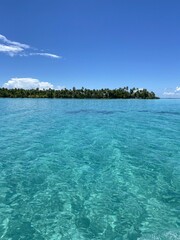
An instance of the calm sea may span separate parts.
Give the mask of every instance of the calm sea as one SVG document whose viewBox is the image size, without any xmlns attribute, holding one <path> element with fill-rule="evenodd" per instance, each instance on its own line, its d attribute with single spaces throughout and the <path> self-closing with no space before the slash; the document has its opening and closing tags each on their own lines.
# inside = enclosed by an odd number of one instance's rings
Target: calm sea
<svg viewBox="0 0 180 240">
<path fill-rule="evenodd" d="M 75 240 L 88 239 L 95 240 L 163 240 L 180 239 L 180 100 L 75 100 L 43 99 L 0 99 L 0 240 Z"/>
</svg>

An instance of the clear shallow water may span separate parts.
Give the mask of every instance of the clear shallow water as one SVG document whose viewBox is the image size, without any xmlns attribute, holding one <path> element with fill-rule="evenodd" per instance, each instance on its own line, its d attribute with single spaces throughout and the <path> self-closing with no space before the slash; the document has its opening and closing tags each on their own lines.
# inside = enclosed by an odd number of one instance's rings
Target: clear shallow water
<svg viewBox="0 0 180 240">
<path fill-rule="evenodd" d="M 37 99 L 0 99 L 0 239 L 7 240 L 61 240 L 97 239 L 118 240 L 133 240 L 180 239 L 180 100 L 59 100 Z"/>
</svg>

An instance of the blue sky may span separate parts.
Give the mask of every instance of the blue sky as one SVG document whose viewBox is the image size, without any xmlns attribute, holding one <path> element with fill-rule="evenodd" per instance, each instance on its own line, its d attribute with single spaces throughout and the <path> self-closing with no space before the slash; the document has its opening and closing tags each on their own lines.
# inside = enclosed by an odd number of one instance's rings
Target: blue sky
<svg viewBox="0 0 180 240">
<path fill-rule="evenodd" d="M 180 0 L 75 0 L 34 0 L 28 1 L 20 0 L 16 1 L 10 0 L 1 0 L 0 14 L 1 18 L 0 25 L 0 86 L 5 86 L 10 87 L 30 83 L 30 86 L 51 86 L 55 88 L 59 88 L 63 87 L 70 88 L 74 86 L 78 88 L 83 86 L 89 88 L 116 88 L 125 86 L 145 88 L 152 90 L 160 96 L 169 97 L 180 96 Z"/>
</svg>

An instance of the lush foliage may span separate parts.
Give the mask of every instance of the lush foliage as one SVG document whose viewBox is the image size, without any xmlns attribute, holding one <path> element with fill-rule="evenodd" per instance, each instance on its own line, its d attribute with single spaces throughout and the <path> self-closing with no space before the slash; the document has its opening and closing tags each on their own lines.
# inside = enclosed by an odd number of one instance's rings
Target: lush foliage
<svg viewBox="0 0 180 240">
<path fill-rule="evenodd" d="M 87 89 L 82 87 L 81 89 L 76 89 L 74 86 L 73 89 L 66 89 L 58 90 L 50 89 L 46 90 L 34 89 L 29 90 L 21 89 L 12 89 L 0 88 L 0 97 L 7 98 L 77 98 L 84 99 L 82 98 L 95 99 L 114 99 L 121 98 L 126 99 L 130 98 L 145 99 L 154 99 L 158 98 L 156 97 L 154 92 L 150 92 L 146 89 L 141 89 L 134 88 L 129 90 L 128 87 L 121 88 L 115 89 L 112 90 L 107 88 L 103 89 L 92 89 L 94 90 Z"/>
</svg>

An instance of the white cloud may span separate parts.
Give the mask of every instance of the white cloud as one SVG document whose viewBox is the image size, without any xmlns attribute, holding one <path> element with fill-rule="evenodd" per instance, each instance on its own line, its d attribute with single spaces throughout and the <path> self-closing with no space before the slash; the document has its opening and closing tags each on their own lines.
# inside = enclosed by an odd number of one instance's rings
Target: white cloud
<svg viewBox="0 0 180 240">
<path fill-rule="evenodd" d="M 165 90 L 163 94 L 163 95 L 167 96 L 171 97 L 169 96 L 174 97 L 180 97 L 180 87 L 177 86 L 175 90 L 173 89 L 165 89 Z"/>
<path fill-rule="evenodd" d="M 53 58 L 58 58 L 58 59 L 63 57 L 55 54 L 45 53 L 30 53 L 30 55 L 36 55 L 48 57 Z"/>
<path fill-rule="evenodd" d="M 175 95 L 175 92 L 164 92 L 163 95 Z"/>
<path fill-rule="evenodd" d="M 6 88 L 10 89 L 15 88 L 30 89 L 34 89 L 38 88 L 42 90 L 43 89 L 47 89 L 51 88 L 52 89 L 54 88 L 53 84 L 52 84 L 48 82 L 43 82 L 37 79 L 31 78 L 12 78 L 4 84 L 3 87 Z"/>
<path fill-rule="evenodd" d="M 58 59 L 62 58 L 62 57 L 56 54 L 54 54 L 43 52 L 42 53 L 36 52 L 30 52 L 30 48 L 31 50 L 35 50 L 35 49 L 32 49 L 29 45 L 13 41 L 12 41 L 8 39 L 4 36 L 0 34 L 0 52 L 3 53 L 7 54 L 12 57 L 16 55 L 20 56 L 25 57 L 32 55 L 40 56 L 45 57 L 55 58 Z M 36 49 L 37 52 L 39 50 L 37 49 Z"/>
</svg>

